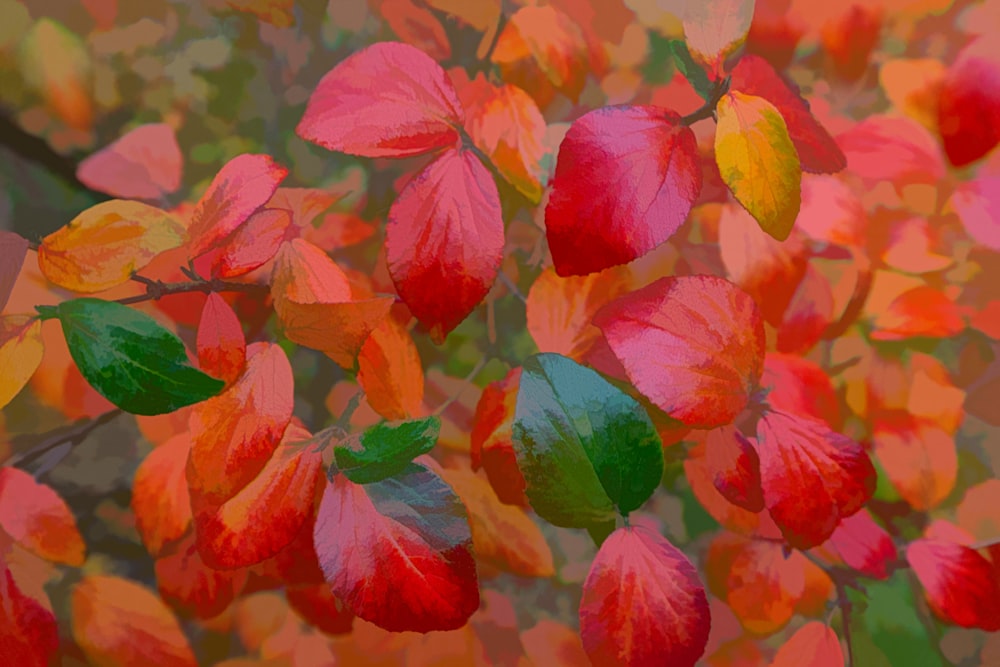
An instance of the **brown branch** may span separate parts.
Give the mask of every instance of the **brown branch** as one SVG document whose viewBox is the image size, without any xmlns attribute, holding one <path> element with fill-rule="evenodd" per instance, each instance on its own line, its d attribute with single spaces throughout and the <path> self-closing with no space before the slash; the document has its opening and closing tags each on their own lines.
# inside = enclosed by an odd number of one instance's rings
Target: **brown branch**
<svg viewBox="0 0 1000 667">
<path fill-rule="evenodd" d="M 166 283 L 157 280 L 153 280 L 134 274 L 131 279 L 146 286 L 146 293 L 116 300 L 118 304 L 128 305 L 153 300 L 158 300 L 166 296 L 186 293 L 199 292 L 207 294 L 214 292 L 240 292 L 264 295 L 270 292 L 270 286 L 262 284 L 230 282 L 217 278 L 209 280 L 196 280 L 174 283 Z"/>
<path fill-rule="evenodd" d="M 701 107 L 690 114 L 682 117 L 680 121 L 682 125 L 689 126 L 697 122 L 708 118 L 713 117 L 719 100 L 728 92 L 730 85 L 730 78 L 728 77 L 723 80 L 716 83 L 709 98 Z"/>
</svg>

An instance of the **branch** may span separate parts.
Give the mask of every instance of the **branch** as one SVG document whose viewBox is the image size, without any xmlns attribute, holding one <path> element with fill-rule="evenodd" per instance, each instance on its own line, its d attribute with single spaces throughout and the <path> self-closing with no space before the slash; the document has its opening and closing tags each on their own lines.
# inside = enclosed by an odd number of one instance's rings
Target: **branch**
<svg viewBox="0 0 1000 667">
<path fill-rule="evenodd" d="M 124 413 L 121 409 L 115 409 L 101 415 L 96 418 L 79 420 L 74 424 L 68 427 L 64 426 L 50 431 L 44 439 L 38 444 L 26 451 L 8 458 L 2 465 L 6 466 L 19 466 L 23 467 L 36 461 L 52 450 L 67 443 L 71 448 L 83 442 L 90 433 L 101 426 L 108 423 Z"/>
<path fill-rule="evenodd" d="M 709 98 L 701 107 L 690 114 L 682 117 L 680 121 L 682 125 L 689 126 L 699 121 L 712 117 L 719 101 L 728 91 L 730 86 L 730 78 L 728 77 L 723 80 L 716 83 Z"/>
<path fill-rule="evenodd" d="M 132 280 L 146 286 L 146 293 L 116 300 L 118 304 L 128 305 L 153 300 L 158 300 L 166 296 L 185 293 L 200 292 L 207 294 L 214 292 L 241 292 L 253 294 L 257 293 L 264 295 L 270 292 L 270 287 L 265 284 L 228 282 L 218 278 L 207 280 L 194 280 L 186 282 L 166 283 L 157 280 L 155 281 L 139 275 L 133 275 Z"/>
<path fill-rule="evenodd" d="M 75 189 L 91 193 L 102 200 L 111 198 L 104 194 L 93 191 L 80 181 L 76 176 L 77 164 L 72 158 L 59 154 L 43 139 L 27 132 L 4 111 L 0 112 L 0 144 L 4 145 L 26 160 L 36 163 L 52 174 L 56 176 Z"/>
</svg>

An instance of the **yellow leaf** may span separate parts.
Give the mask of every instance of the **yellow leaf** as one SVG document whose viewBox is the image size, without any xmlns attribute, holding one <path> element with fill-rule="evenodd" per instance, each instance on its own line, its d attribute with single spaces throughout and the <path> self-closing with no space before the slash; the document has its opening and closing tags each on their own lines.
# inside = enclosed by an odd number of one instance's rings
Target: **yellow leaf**
<svg viewBox="0 0 1000 667">
<path fill-rule="evenodd" d="M 34 373 L 41 361 L 44 349 L 41 337 L 41 321 L 26 315 L 11 315 L 0 317 L 0 408 L 4 407 L 18 394 Z"/>
<path fill-rule="evenodd" d="M 715 139 L 715 154 L 721 177 L 737 200 L 753 216 L 764 231 L 779 241 L 785 240 L 789 235 L 799 212 L 801 201 L 801 169 L 797 152 L 790 138 L 784 119 L 775 107 L 762 98 L 733 91 L 722 97 L 717 107 L 718 123 Z"/>
<path fill-rule="evenodd" d="M 89 208 L 64 227 L 46 237 L 39 248 L 38 260 L 41 271 L 49 281 L 70 290 L 86 293 L 98 292 L 126 282 L 133 272 L 146 266 L 157 254 L 184 244 L 187 234 L 183 226 L 169 214 L 155 207 L 137 202 L 122 200 L 111 200 Z"/>
</svg>

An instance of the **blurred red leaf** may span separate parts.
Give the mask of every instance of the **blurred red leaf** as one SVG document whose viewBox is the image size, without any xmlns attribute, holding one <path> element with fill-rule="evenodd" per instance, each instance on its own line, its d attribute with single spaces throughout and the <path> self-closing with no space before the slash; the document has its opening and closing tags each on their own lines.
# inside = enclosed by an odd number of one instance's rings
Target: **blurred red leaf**
<svg viewBox="0 0 1000 667">
<path fill-rule="evenodd" d="M 451 55 L 451 48 L 444 27 L 431 11 L 422 5 L 418 6 L 414 0 L 370 0 L 368 1 L 401 40 L 418 48 L 437 61 L 447 60 Z"/>
<path fill-rule="evenodd" d="M 941 291 L 928 285 L 913 288 L 901 294 L 890 303 L 887 308 L 879 312 L 874 320 L 871 335 L 872 340 L 893 341 L 916 337 L 948 338 L 956 335 L 965 329 L 965 322 L 960 308 Z"/>
<path fill-rule="evenodd" d="M 763 321 L 754 301 L 730 281 L 711 276 L 685 276 L 662 279 L 622 297 L 602 308 L 594 318 L 635 386 L 658 407 L 687 425 L 708 428 L 731 423 L 747 405 L 760 380 L 764 356 L 764 338 Z"/>
<path fill-rule="evenodd" d="M 177 190 L 180 186 L 183 167 L 183 158 L 172 127 L 166 123 L 145 124 L 134 128 L 109 145 L 90 155 L 79 164 L 76 173 L 80 181 L 90 188 L 116 197 L 132 199 L 158 199 Z"/>
<path fill-rule="evenodd" d="M 983 629 L 989 631 L 1000 631 L 1000 587 L 993 568 L 989 561 L 970 547 L 937 539 L 919 539 L 907 545 L 906 558 L 925 590 L 927 601 L 936 614 L 946 621 L 963 627 Z"/>
<path fill-rule="evenodd" d="M 759 512 L 764 509 L 764 501 L 761 486 L 760 463 L 755 446 L 731 424 L 714 429 L 708 433 L 705 442 L 705 459 L 717 490 L 732 503 L 751 512 Z"/>
<path fill-rule="evenodd" d="M 874 452 L 889 479 L 902 498 L 916 510 L 925 511 L 936 507 L 950 494 L 956 482 L 958 469 L 958 455 L 954 437 L 939 426 L 926 418 L 917 417 L 902 411 L 880 412 L 873 419 L 873 432 L 872 437 Z"/>
<path fill-rule="evenodd" d="M 0 544 L 0 655 L 8 665 L 20 667 L 45 667 L 55 663 L 59 644 L 59 636 L 56 618 L 47 599 L 38 599 L 22 589 L 6 561 L 5 547 Z"/>
<path fill-rule="evenodd" d="M 243 588 L 247 578 L 246 569 L 219 570 L 208 567 L 201 558 L 193 535 L 189 535 L 185 540 L 176 545 L 171 552 L 160 556 L 155 563 L 156 580 L 161 597 L 172 606 L 185 614 L 190 614 L 202 620 L 218 616 L 230 605 Z"/>
<path fill-rule="evenodd" d="M 357 485 L 340 474 L 326 486 L 314 531 L 317 554 L 333 593 L 359 617 L 390 631 L 414 631 L 451 630 L 463 626 L 479 605 L 479 592 L 466 513 L 461 501 L 435 473 L 414 463 L 404 473 L 373 484 Z"/>
<path fill-rule="evenodd" d="M 619 528 L 605 540 L 595 558 L 583 587 L 579 613 L 583 645 L 593 663 L 638 666 L 664 662 L 681 667 L 695 665 L 705 649 L 711 620 L 704 588 L 694 567 L 683 553 L 660 535 L 643 526 Z"/>
<path fill-rule="evenodd" d="M 504 247 L 504 230 L 499 197 L 493 178 L 472 151 L 451 150 L 444 153 L 411 180 L 392 205 L 386 227 L 385 245 L 389 272 L 402 299 L 421 323 L 428 327 L 432 338 L 439 344 L 465 318 L 486 295 L 497 275 Z"/>
<path fill-rule="evenodd" d="M 995 212 L 1000 209 L 1000 175 L 989 173 L 980 173 L 977 178 L 958 184 L 949 201 L 949 207 L 956 212 L 969 236 L 976 242 L 996 251 L 1000 251 L 1000 219 Z"/>
<path fill-rule="evenodd" d="M 268 155 L 243 154 L 234 158 L 221 168 L 193 211 L 188 229 L 190 257 L 196 257 L 213 248 L 231 234 L 259 208 L 268 201 L 288 172 L 286 168 L 278 164 Z"/>
<path fill-rule="evenodd" d="M 17 468 L 0 466 L 0 528 L 18 544 L 42 559 L 79 567 L 84 563 L 86 547 L 77 527 L 75 518 L 68 505 L 50 486 L 37 482 L 31 474 Z"/>
<path fill-rule="evenodd" d="M 871 115 L 837 136 L 836 141 L 847 158 L 849 170 L 871 184 L 889 180 L 900 187 L 908 183 L 938 183 L 945 176 L 945 168 L 939 147 L 933 136 L 917 122 L 909 118 L 883 115 Z"/>
<path fill-rule="evenodd" d="M 402 157 L 416 155 L 455 144 L 458 139 L 457 127 L 462 125 L 464 112 L 452 85 L 443 69 L 427 54 L 413 46 L 395 42 L 380 42 L 356 52 L 346 58 L 323 77 L 312 94 L 295 132 L 302 138 L 332 150 L 368 157 Z"/>
<path fill-rule="evenodd" d="M 832 431 L 826 423 L 806 416 L 773 411 L 765 413 L 757 424 L 757 439 L 765 504 L 787 541 L 794 547 L 802 549 L 818 545 L 830 537 L 840 520 L 857 512 L 871 497 L 875 488 L 876 474 L 868 455 L 858 443 Z"/>
<path fill-rule="evenodd" d="M 229 383 L 235 381 L 243 371 L 246 359 L 246 345 L 243 330 L 238 317 L 226 301 L 216 293 L 209 293 L 202 312 L 197 334 L 197 348 L 199 363 L 202 370 Z"/>
<path fill-rule="evenodd" d="M 545 213 L 546 232 L 557 273 L 562 276 L 590 273 L 640 257 L 665 241 L 683 224 L 701 189 L 701 170 L 694 134 L 673 111 L 650 106 L 607 107 L 589 112 L 574 122 L 560 146 L 551 195 Z"/>
<path fill-rule="evenodd" d="M 812 621 L 799 628 L 778 650 L 769 667 L 844 667 L 844 657 L 840 642 L 835 632 L 827 624 L 817 621 Z"/>
<path fill-rule="evenodd" d="M 170 438 L 151 452 L 137 468 L 132 489 L 131 506 L 136 518 L 136 527 L 148 552 L 155 557 L 161 553 L 166 545 L 179 539 L 186 533 L 192 519 L 190 496 L 185 472 L 192 441 L 190 433 L 184 432 Z"/>
<path fill-rule="evenodd" d="M 802 181 L 802 202 L 799 215 L 796 221 L 796 228 L 812 239 L 850 247 L 858 247 L 865 244 L 866 238 L 867 217 L 860 198 L 842 181 L 838 177 L 826 175 L 804 175 Z"/>
<path fill-rule="evenodd" d="M 575 667 L 587 663 L 588 657 L 582 645 L 578 632 L 564 624 L 548 619 L 541 619 L 532 627 L 521 632 L 520 638 L 524 649 L 525 656 L 535 665 L 545 665 L 549 667 Z"/>
<path fill-rule="evenodd" d="M 776 347 L 779 352 L 805 354 L 820 341 L 833 319 L 834 297 L 830 282 L 813 264 L 809 264 L 788 305 L 778 331 Z"/>
<path fill-rule="evenodd" d="M 850 81 L 856 80 L 863 76 L 869 65 L 869 60 L 873 50 L 879 43 L 883 26 L 882 9 L 876 6 L 872 7 L 861 4 L 853 4 L 837 18 L 826 23 L 821 30 L 821 39 L 823 46 L 833 65 L 833 70 L 837 76 Z"/>
<path fill-rule="evenodd" d="M 527 507 L 528 503 L 525 493 L 526 483 L 517 463 L 512 440 L 512 431 L 521 371 L 521 367 L 515 367 L 502 379 L 491 383 L 485 387 L 476 406 L 470 437 L 470 453 L 473 470 L 484 469 L 493 488 L 501 502 Z"/>
<path fill-rule="evenodd" d="M 870 577 L 878 579 L 887 579 L 889 575 L 888 568 L 897 558 L 896 547 L 890 535 L 880 525 L 875 522 L 865 509 L 851 516 L 843 519 L 829 539 L 828 543 L 840 556 L 847 565 Z"/>
<path fill-rule="evenodd" d="M 801 357 L 771 352 L 765 358 L 761 386 L 768 390 L 766 401 L 773 408 L 789 414 L 797 414 L 809 416 L 826 421 L 834 430 L 839 429 L 842 421 L 840 402 L 828 373 L 813 361 Z"/>
<path fill-rule="evenodd" d="M 938 107 L 938 126 L 946 154 L 953 165 L 960 167 L 972 163 L 988 153 L 1000 142 L 1000 60 L 993 40 L 984 36 L 977 39 L 968 45 L 956 56 L 941 85 Z"/>
<path fill-rule="evenodd" d="M 329 586 L 325 582 L 321 584 L 287 587 L 286 594 L 289 604 L 294 610 L 314 627 L 329 635 L 343 635 L 351 632 L 354 618 L 354 614 L 338 599 L 332 593 Z"/>
</svg>

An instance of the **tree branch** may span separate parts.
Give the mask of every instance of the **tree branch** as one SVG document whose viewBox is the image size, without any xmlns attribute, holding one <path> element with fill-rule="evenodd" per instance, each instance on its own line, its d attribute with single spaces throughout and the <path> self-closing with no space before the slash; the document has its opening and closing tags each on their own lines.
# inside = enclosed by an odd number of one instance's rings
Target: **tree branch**
<svg viewBox="0 0 1000 667">
<path fill-rule="evenodd" d="M 63 426 L 49 432 L 41 442 L 30 449 L 7 459 L 2 465 L 7 466 L 24 466 L 32 464 L 54 449 L 67 443 L 71 447 L 82 443 L 90 433 L 101 426 L 108 423 L 124 413 L 121 409 L 114 409 L 93 419 L 82 419 L 69 426 Z"/>
<path fill-rule="evenodd" d="M 701 107 L 690 114 L 682 117 L 680 121 L 682 125 L 689 126 L 699 121 L 712 117 L 719 101 L 728 91 L 730 86 L 730 78 L 729 77 L 716 83 L 709 98 Z"/>
<path fill-rule="evenodd" d="M 122 298 L 115 301 L 120 304 L 128 305 L 153 300 L 158 300 L 166 296 L 185 293 L 200 292 L 207 294 L 214 292 L 240 292 L 264 295 L 270 293 L 270 286 L 264 284 L 229 282 L 217 278 L 209 280 L 194 280 L 186 282 L 166 283 L 134 274 L 131 279 L 146 286 L 145 294 Z"/>
</svg>

